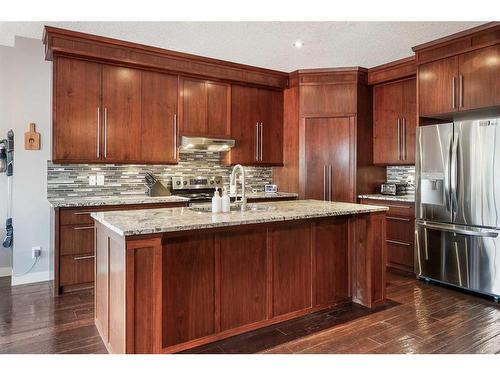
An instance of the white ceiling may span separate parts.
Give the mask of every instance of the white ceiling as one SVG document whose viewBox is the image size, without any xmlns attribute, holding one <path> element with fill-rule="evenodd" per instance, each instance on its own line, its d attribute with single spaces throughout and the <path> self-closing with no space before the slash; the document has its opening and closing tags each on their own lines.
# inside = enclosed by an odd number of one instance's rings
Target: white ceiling
<svg viewBox="0 0 500 375">
<path fill-rule="evenodd" d="M 42 39 L 43 24 L 140 43 L 153 46 L 241 63 L 289 72 L 298 69 L 349 66 L 362 66 L 368 68 L 412 55 L 411 47 L 438 38 L 476 26 L 484 22 L 0 22 L 0 44 L 13 45 L 15 36 L 19 36 Z M 300 39 L 305 43 L 301 49 L 297 49 L 292 46 L 293 42 Z"/>
</svg>

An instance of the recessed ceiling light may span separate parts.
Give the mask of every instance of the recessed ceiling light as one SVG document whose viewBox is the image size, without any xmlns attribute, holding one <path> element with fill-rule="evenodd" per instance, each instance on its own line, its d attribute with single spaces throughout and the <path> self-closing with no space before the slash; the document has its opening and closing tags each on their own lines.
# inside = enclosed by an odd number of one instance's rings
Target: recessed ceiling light
<svg viewBox="0 0 500 375">
<path fill-rule="evenodd" d="M 300 40 L 298 40 L 294 42 L 293 45 L 294 47 L 298 49 L 302 47 L 305 44 Z"/>
</svg>

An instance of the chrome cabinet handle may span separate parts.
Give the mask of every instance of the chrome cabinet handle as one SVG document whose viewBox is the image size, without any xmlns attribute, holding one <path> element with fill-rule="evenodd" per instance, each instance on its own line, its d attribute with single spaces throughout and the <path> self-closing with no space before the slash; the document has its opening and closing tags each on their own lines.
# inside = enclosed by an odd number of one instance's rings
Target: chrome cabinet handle
<svg viewBox="0 0 500 375">
<path fill-rule="evenodd" d="M 397 136 L 398 154 L 398 160 L 401 160 L 401 127 L 400 120 L 398 117 L 397 122 Z"/>
<path fill-rule="evenodd" d="M 456 107 L 456 79 L 455 75 L 452 79 L 452 108 L 455 109 Z"/>
<path fill-rule="evenodd" d="M 329 197 L 329 201 L 332 201 L 332 167 L 330 164 L 329 169 L 329 176 L 328 180 L 329 184 L 328 191 Z"/>
<path fill-rule="evenodd" d="M 393 220 L 400 221 L 409 222 L 412 220 L 408 218 L 403 218 L 390 216 L 386 216 L 386 219 L 389 220 Z"/>
<path fill-rule="evenodd" d="M 458 141 L 459 143 L 458 135 L 455 135 L 453 141 L 451 154 L 450 177 L 450 187 L 451 205 L 451 209 L 453 217 L 454 221 L 458 204 L 457 183 L 457 174 L 458 176 L 457 167 L 457 163 Z"/>
<path fill-rule="evenodd" d="M 73 260 L 82 260 L 95 258 L 95 255 L 91 255 L 93 256 L 84 256 L 74 257 Z"/>
<path fill-rule="evenodd" d="M 107 109 L 105 106 L 104 111 L 104 158 L 107 158 L 107 122 Z"/>
<path fill-rule="evenodd" d="M 95 227 L 93 226 L 90 226 L 86 227 L 75 227 L 72 229 L 77 230 L 86 230 L 95 229 Z"/>
<path fill-rule="evenodd" d="M 463 106 L 463 75 L 460 74 L 459 77 L 459 108 L 462 108 Z"/>
<path fill-rule="evenodd" d="M 406 160 L 407 158 L 406 138 L 406 118 L 402 118 L 402 149 L 403 151 L 402 160 Z"/>
<path fill-rule="evenodd" d="M 97 157 L 99 160 L 100 156 L 100 134 L 101 130 L 100 117 L 100 107 L 97 107 Z"/>
<path fill-rule="evenodd" d="M 177 158 L 177 116 L 175 113 L 173 116 L 173 159 L 176 160 Z"/>
<path fill-rule="evenodd" d="M 263 124 L 261 121 L 260 126 L 260 161 L 264 160 L 263 159 Z"/>
<path fill-rule="evenodd" d="M 327 183 L 327 167 L 325 164 L 323 167 L 323 200 L 326 201 L 327 199 L 326 185 Z"/>
<path fill-rule="evenodd" d="M 487 237 L 494 238 L 498 237 L 498 232 L 489 232 L 477 230 L 472 230 L 457 228 L 452 225 L 448 226 L 436 224 L 424 223 L 417 224 L 425 229 L 429 229 L 441 231 L 466 235 L 474 236 L 479 237 Z"/>
<path fill-rule="evenodd" d="M 256 152 L 255 160 L 258 161 L 259 161 L 259 139 L 260 141 L 259 134 L 259 122 L 257 122 L 256 125 L 256 140 L 255 145 L 256 143 L 256 148 L 255 152 Z"/>
<path fill-rule="evenodd" d="M 400 245 L 407 246 L 411 246 L 411 244 L 406 242 L 399 241 L 393 240 L 386 240 L 387 243 L 390 243 Z"/>
</svg>

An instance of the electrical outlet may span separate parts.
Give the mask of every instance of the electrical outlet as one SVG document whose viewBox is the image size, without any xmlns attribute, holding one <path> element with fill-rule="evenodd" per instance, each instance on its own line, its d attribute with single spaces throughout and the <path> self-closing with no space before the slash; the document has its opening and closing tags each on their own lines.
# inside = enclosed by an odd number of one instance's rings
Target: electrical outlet
<svg viewBox="0 0 500 375">
<path fill-rule="evenodd" d="M 89 185 L 91 186 L 95 186 L 97 183 L 97 176 L 95 175 L 89 175 Z"/>
<path fill-rule="evenodd" d="M 34 246 L 36 247 L 32 247 L 32 259 L 35 259 L 41 256 L 41 247 L 39 246 Z"/>
<path fill-rule="evenodd" d="M 97 185 L 99 186 L 103 186 L 105 181 L 105 176 L 103 175 L 97 175 Z"/>
</svg>

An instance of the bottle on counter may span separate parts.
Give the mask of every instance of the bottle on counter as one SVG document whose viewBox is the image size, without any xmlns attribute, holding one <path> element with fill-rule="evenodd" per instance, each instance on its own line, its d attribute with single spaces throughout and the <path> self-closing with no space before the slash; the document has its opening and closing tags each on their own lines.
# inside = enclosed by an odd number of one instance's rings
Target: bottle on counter
<svg viewBox="0 0 500 375">
<path fill-rule="evenodd" d="M 227 195 L 227 191 L 224 187 L 222 194 L 222 199 L 221 197 L 222 205 L 222 212 L 225 213 L 230 212 L 230 198 L 228 194 Z"/>
<path fill-rule="evenodd" d="M 222 200 L 219 193 L 218 189 L 216 189 L 214 193 L 214 195 L 212 199 L 212 213 L 220 213 L 222 210 Z"/>
</svg>

